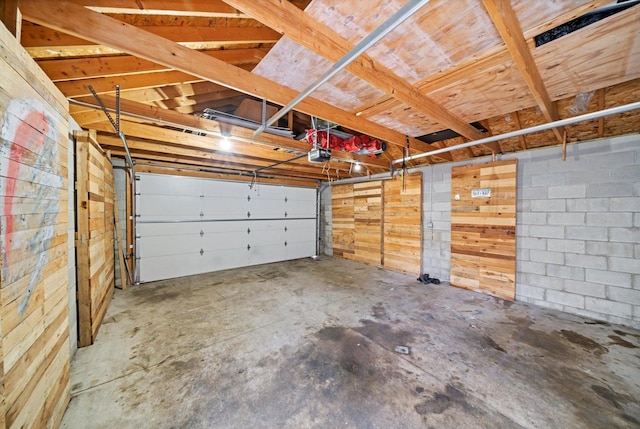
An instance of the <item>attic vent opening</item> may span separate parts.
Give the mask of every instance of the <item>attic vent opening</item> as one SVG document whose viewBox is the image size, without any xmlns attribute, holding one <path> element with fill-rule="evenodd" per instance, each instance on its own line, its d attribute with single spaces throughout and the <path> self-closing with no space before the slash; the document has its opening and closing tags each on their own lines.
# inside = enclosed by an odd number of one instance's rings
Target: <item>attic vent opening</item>
<svg viewBox="0 0 640 429">
<path fill-rule="evenodd" d="M 447 129 L 436 132 L 416 137 L 419 140 L 428 143 L 433 143 L 444 140 L 460 137 L 460 134 L 450 129 Z M 484 133 L 488 131 L 483 125 L 478 122 L 473 122 L 475 123 L 471 123 L 472 126 Z"/>
<path fill-rule="evenodd" d="M 535 46 L 538 47 L 562 37 L 580 29 L 588 26 L 610 16 L 614 15 L 638 4 L 640 0 L 618 0 L 601 8 L 583 15 L 565 23 L 544 32 L 534 37 Z"/>
</svg>

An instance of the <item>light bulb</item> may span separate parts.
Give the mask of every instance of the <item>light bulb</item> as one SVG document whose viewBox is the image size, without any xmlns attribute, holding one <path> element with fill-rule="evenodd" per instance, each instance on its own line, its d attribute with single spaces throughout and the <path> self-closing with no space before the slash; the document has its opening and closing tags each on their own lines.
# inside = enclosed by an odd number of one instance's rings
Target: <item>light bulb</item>
<svg viewBox="0 0 640 429">
<path fill-rule="evenodd" d="M 356 171 L 360 171 L 361 170 L 361 166 L 359 162 L 356 162 L 354 166 L 354 170 Z"/>
<path fill-rule="evenodd" d="M 231 142 L 227 136 L 223 136 L 220 146 L 223 151 L 227 151 L 231 149 Z"/>
</svg>

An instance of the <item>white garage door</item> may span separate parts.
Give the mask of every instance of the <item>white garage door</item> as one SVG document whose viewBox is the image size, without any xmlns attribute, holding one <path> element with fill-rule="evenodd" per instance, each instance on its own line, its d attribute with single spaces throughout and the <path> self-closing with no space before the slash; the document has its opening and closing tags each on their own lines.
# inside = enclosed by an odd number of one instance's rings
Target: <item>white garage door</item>
<svg viewBox="0 0 640 429">
<path fill-rule="evenodd" d="M 226 269 L 307 257 L 314 255 L 316 250 L 316 189 L 257 184 L 251 189 L 247 183 L 231 182 L 176 176 L 149 174 L 138 174 L 136 209 L 138 268 L 138 281 L 146 282 Z"/>
</svg>

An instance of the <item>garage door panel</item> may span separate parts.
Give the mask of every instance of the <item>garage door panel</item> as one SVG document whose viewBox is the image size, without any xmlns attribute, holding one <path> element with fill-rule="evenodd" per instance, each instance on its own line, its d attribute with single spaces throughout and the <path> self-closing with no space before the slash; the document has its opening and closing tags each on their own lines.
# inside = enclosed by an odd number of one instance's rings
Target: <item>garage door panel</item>
<svg viewBox="0 0 640 429">
<path fill-rule="evenodd" d="M 196 220 L 201 218 L 200 213 L 202 213 L 202 201 L 201 197 L 173 195 L 158 195 L 152 194 L 138 199 L 137 212 L 141 221 L 154 220 L 164 220 L 168 221 L 175 220 Z"/>
<path fill-rule="evenodd" d="M 286 260 L 311 256 L 315 254 L 316 206 L 316 189 L 289 188 L 281 186 L 259 185 L 250 190 L 246 183 L 223 182 L 214 180 L 177 178 L 140 173 L 137 211 L 137 237 L 139 264 L 138 279 L 142 282 Z"/>
<path fill-rule="evenodd" d="M 137 191 L 146 195 L 168 195 L 189 196 L 200 197 L 203 192 L 203 180 L 195 178 L 176 176 L 168 176 L 149 174 L 139 175 L 140 180 L 136 183 Z"/>
</svg>

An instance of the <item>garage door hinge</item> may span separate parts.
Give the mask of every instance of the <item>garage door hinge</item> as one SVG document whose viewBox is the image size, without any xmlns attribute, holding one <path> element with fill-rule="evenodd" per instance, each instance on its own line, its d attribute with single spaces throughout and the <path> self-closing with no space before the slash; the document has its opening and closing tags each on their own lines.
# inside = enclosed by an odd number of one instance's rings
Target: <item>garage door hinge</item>
<svg viewBox="0 0 640 429">
<path fill-rule="evenodd" d="M 204 236 L 204 232 L 202 229 L 200 232 L 200 236 L 203 237 Z"/>
<path fill-rule="evenodd" d="M 286 233 L 288 230 L 288 229 L 285 225 L 284 230 Z"/>
<path fill-rule="evenodd" d="M 204 217 L 204 214 L 201 210 L 200 215 L 200 217 Z"/>
<path fill-rule="evenodd" d="M 285 202 L 286 204 L 288 202 L 288 198 L 286 196 L 284 200 Z"/>
<path fill-rule="evenodd" d="M 247 250 L 250 251 L 251 247 L 248 243 L 247 248 Z"/>
<path fill-rule="evenodd" d="M 285 210 L 284 216 L 285 218 L 289 215 L 288 214 Z"/>
<path fill-rule="evenodd" d="M 250 201 L 251 199 L 250 195 L 247 196 L 247 201 Z"/>
<path fill-rule="evenodd" d="M 247 218 L 250 218 L 251 214 L 248 210 L 247 214 Z"/>
<path fill-rule="evenodd" d="M 204 253 L 204 251 L 201 247 L 200 252 L 201 257 Z"/>
<path fill-rule="evenodd" d="M 249 227 L 247 230 L 247 234 L 250 234 L 251 231 Z"/>
<path fill-rule="evenodd" d="M 288 244 L 287 241 L 285 241 L 284 244 L 285 248 Z"/>
<path fill-rule="evenodd" d="M 135 175 L 135 180 L 138 181 L 140 180 L 140 176 L 139 175 Z"/>
</svg>

